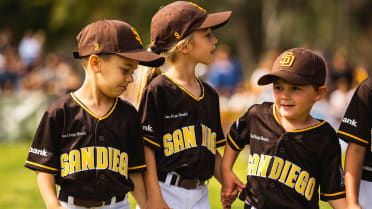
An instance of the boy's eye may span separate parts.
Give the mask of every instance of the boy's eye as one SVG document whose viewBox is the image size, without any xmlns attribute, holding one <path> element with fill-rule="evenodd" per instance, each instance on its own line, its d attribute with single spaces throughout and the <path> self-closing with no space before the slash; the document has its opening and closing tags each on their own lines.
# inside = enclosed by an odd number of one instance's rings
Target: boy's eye
<svg viewBox="0 0 372 209">
<path fill-rule="evenodd" d="M 298 91 L 302 89 L 301 88 L 296 86 L 294 86 L 293 85 L 292 90 Z"/>
<path fill-rule="evenodd" d="M 132 71 L 130 69 L 126 69 L 122 68 L 122 71 L 125 73 L 130 73 Z"/>
<path fill-rule="evenodd" d="M 284 89 L 280 86 L 274 86 L 274 88 L 273 86 L 274 90 L 280 90 Z"/>
</svg>

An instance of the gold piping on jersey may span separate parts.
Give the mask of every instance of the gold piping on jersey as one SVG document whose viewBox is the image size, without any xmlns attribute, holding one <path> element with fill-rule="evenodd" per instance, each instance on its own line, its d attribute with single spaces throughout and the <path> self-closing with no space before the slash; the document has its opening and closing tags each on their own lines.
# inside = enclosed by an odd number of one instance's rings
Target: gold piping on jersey
<svg viewBox="0 0 372 209">
<path fill-rule="evenodd" d="M 288 131 L 291 132 L 295 132 L 293 133 L 300 132 L 301 132 L 309 130 L 314 129 L 326 123 L 326 121 L 322 121 L 322 122 L 318 124 L 311 127 L 306 128 L 302 129 Z"/>
<path fill-rule="evenodd" d="M 91 115 L 99 120 L 103 120 L 110 116 L 115 109 L 117 105 L 118 101 L 118 97 L 117 96 L 113 105 L 108 113 L 102 117 L 99 117 L 92 112 L 81 102 L 80 101 L 72 92 L 70 94 L 75 101 L 76 102 L 86 111 Z"/>
<path fill-rule="evenodd" d="M 339 130 L 338 133 L 342 134 L 346 136 L 348 136 L 352 138 L 357 140 L 366 144 L 368 144 L 368 141 L 365 140 L 350 134 Z"/>
<path fill-rule="evenodd" d="M 228 134 L 228 139 L 232 142 L 236 149 L 238 149 L 240 151 L 242 148 L 239 147 L 231 137 L 229 132 Z"/>
<path fill-rule="evenodd" d="M 54 171 L 58 171 L 60 170 L 52 167 L 51 167 L 43 165 L 29 161 L 26 161 L 26 163 L 32 165 L 43 168 Z"/>
<path fill-rule="evenodd" d="M 133 170 L 143 168 L 147 166 L 145 164 L 143 165 L 131 167 L 127 168 L 130 170 Z"/>
<path fill-rule="evenodd" d="M 152 140 L 149 139 L 145 137 L 143 137 L 143 139 L 158 147 L 160 148 L 161 147 L 160 144 L 157 143 L 152 141 Z"/>
<path fill-rule="evenodd" d="M 320 193 L 320 195 L 330 197 L 331 196 L 335 196 L 343 194 L 347 193 L 345 192 L 347 191 L 343 191 L 341 192 L 329 194 L 324 193 Z"/>
<path fill-rule="evenodd" d="M 197 98 L 194 96 L 183 87 L 170 77 L 168 75 L 164 74 L 167 78 L 171 80 L 175 85 L 176 83 L 177 87 L 178 87 L 191 97 L 195 100 L 198 101 L 202 100 L 204 97 L 204 87 L 202 83 L 198 77 L 199 76 L 195 76 L 195 77 L 199 83 L 202 89 L 202 96 L 198 98 Z"/>
<path fill-rule="evenodd" d="M 324 121 L 320 122 L 320 123 L 310 127 L 302 129 L 292 130 L 286 132 L 289 132 L 294 133 L 303 132 L 309 130 L 314 129 L 326 123 L 326 121 Z M 275 119 L 280 126 L 282 126 L 282 125 L 278 118 L 276 114 L 275 105 L 274 103 L 273 105 L 273 114 Z"/>
</svg>

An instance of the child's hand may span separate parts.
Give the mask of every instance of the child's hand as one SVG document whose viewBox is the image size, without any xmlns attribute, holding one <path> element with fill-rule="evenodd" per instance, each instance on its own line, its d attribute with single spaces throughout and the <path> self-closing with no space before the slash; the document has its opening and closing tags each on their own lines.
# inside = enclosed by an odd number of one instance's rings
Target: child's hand
<svg viewBox="0 0 372 209">
<path fill-rule="evenodd" d="M 223 172 L 222 176 L 223 176 L 222 182 L 221 197 L 221 201 L 223 205 L 224 209 L 232 208 L 231 207 L 232 203 L 233 203 L 238 195 L 239 192 L 242 192 L 245 187 L 245 186 L 239 179 L 232 171 L 226 171 L 228 172 Z"/>
<path fill-rule="evenodd" d="M 231 206 L 235 200 L 239 193 L 238 190 L 235 189 L 228 197 L 226 194 L 221 193 L 221 200 L 223 207 L 223 209 L 230 209 L 231 207 Z"/>
<path fill-rule="evenodd" d="M 171 208 L 170 208 L 164 200 L 165 199 L 160 198 L 157 198 L 153 199 L 149 199 L 146 201 L 144 209 L 173 209 Z"/>
</svg>

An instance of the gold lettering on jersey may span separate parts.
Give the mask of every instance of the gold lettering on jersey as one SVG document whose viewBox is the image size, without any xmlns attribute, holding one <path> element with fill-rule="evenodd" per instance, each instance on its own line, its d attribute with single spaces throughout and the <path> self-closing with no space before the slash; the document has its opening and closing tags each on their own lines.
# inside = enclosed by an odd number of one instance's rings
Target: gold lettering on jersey
<svg viewBox="0 0 372 209">
<path fill-rule="evenodd" d="M 110 147 L 85 147 L 78 150 L 73 150 L 68 153 L 62 153 L 60 156 L 61 172 L 61 176 L 64 177 L 71 174 L 77 173 L 83 171 L 97 169 L 107 169 L 117 173 L 119 173 L 127 178 L 128 176 L 128 156 L 126 152 L 122 152 L 118 149 Z"/>
<path fill-rule="evenodd" d="M 215 132 L 212 132 L 212 129 L 203 124 L 201 124 L 202 132 L 202 146 L 206 147 L 209 150 L 214 154 L 216 154 L 216 136 L 217 136 Z"/>
<path fill-rule="evenodd" d="M 70 172 L 72 173 L 79 172 L 80 170 L 80 154 L 79 150 L 72 150 L 69 155 L 70 168 Z"/>
<path fill-rule="evenodd" d="M 291 162 L 287 161 L 286 162 L 284 166 L 283 170 L 279 179 L 280 182 L 284 183 L 288 173 L 289 169 L 290 165 L 291 167 Z"/>
<path fill-rule="evenodd" d="M 165 134 L 163 137 L 164 153 L 165 156 L 169 156 L 173 154 L 174 152 L 173 146 L 172 135 L 170 134 Z"/>
<path fill-rule="evenodd" d="M 163 147 L 164 155 L 167 157 L 184 150 L 192 148 L 197 147 L 195 131 L 195 126 L 187 126 L 179 129 L 174 130 L 173 133 L 168 133 L 163 135 Z M 206 147 L 211 153 L 216 154 L 216 140 L 217 134 L 211 129 L 205 125 L 201 124 L 202 134 L 202 142 L 201 146 Z"/>
<path fill-rule="evenodd" d="M 295 190 L 302 195 L 304 195 L 304 192 L 306 188 L 307 183 L 309 179 L 309 176 L 308 172 L 304 171 L 303 170 L 300 174 L 296 183 Z"/>
<path fill-rule="evenodd" d="M 307 200 L 311 200 L 311 199 L 313 195 L 314 190 L 316 185 L 316 181 L 315 178 L 312 177 L 312 179 L 311 177 L 307 185 L 305 193 L 305 196 Z"/>
<path fill-rule="evenodd" d="M 279 157 L 274 157 L 274 160 L 272 168 L 270 173 L 269 178 L 274 179 L 278 179 L 282 170 L 284 162 L 284 160 Z"/>
<path fill-rule="evenodd" d="M 107 169 L 108 165 L 108 152 L 106 147 L 96 147 L 97 151 L 97 169 Z"/>
<path fill-rule="evenodd" d="M 190 148 L 197 147 L 196 143 L 195 130 L 194 126 L 188 126 L 180 129 L 176 129 L 172 134 L 165 134 L 163 137 L 164 155 L 166 156 L 170 156 L 174 154 Z"/>
<path fill-rule="evenodd" d="M 295 182 L 301 169 L 301 168 L 296 165 L 292 163 L 291 169 L 288 175 L 288 177 L 286 181 L 286 185 L 287 185 L 292 188 L 295 186 Z"/>
<path fill-rule="evenodd" d="M 286 54 L 285 52 L 281 58 L 280 62 L 280 66 L 282 67 L 290 67 L 292 66 L 295 59 L 295 55 L 294 57 L 293 52 L 286 52 Z"/>
<path fill-rule="evenodd" d="M 84 171 L 92 169 L 94 169 L 94 147 L 89 147 L 85 148 L 81 148 L 80 150 L 81 154 L 81 162 L 82 170 Z"/>
<path fill-rule="evenodd" d="M 65 153 L 61 155 L 60 158 L 61 170 L 61 176 L 63 177 L 68 175 L 69 173 L 69 165 L 68 163 L 69 155 Z"/>
<path fill-rule="evenodd" d="M 266 175 L 269 163 L 272 157 L 272 156 L 265 155 L 261 154 L 261 155 L 258 168 L 257 173 L 256 175 L 259 176 L 266 177 Z"/>
<path fill-rule="evenodd" d="M 186 148 L 196 147 L 195 134 L 194 126 L 187 126 L 189 127 L 184 127 L 182 128 L 182 132 L 184 137 L 185 145 Z"/>
<path fill-rule="evenodd" d="M 309 172 L 303 170 L 297 165 L 287 160 L 282 159 L 280 157 L 254 153 L 249 155 L 247 175 L 250 176 L 256 176 L 264 178 L 269 178 L 280 182 L 293 189 L 298 193 L 305 197 L 309 202 L 312 198 L 316 187 L 316 179 L 310 176 Z M 268 170 L 270 164 L 272 165 L 270 170 Z"/>
<path fill-rule="evenodd" d="M 254 154 L 252 155 L 254 156 L 250 155 L 248 165 L 248 175 L 251 175 L 256 176 L 258 165 L 260 157 L 258 154 Z"/>
<path fill-rule="evenodd" d="M 180 151 L 185 149 L 183 137 L 182 132 L 180 129 L 178 129 L 174 131 L 173 134 L 174 148 L 174 150 L 177 154 L 177 152 L 181 152 Z"/>
</svg>

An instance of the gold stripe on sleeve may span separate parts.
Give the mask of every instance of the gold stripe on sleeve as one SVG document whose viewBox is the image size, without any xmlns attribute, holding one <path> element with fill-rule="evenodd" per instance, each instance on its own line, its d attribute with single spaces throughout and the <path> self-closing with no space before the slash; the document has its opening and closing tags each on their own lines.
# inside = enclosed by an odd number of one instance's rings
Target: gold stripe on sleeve
<svg viewBox="0 0 372 209">
<path fill-rule="evenodd" d="M 26 163 L 32 165 L 43 168 L 54 171 L 58 171 L 60 170 L 52 167 L 47 166 L 32 162 L 28 161 L 26 161 Z"/>
<path fill-rule="evenodd" d="M 229 133 L 228 136 L 229 139 L 235 147 L 237 149 L 240 151 L 242 148 L 239 147 L 234 141 L 231 137 Z"/>
<path fill-rule="evenodd" d="M 145 165 L 142 165 L 138 166 L 130 167 L 127 169 L 132 170 L 137 169 L 144 168 L 147 166 Z"/>
<path fill-rule="evenodd" d="M 330 197 L 339 195 L 347 193 L 344 191 L 336 193 L 329 194 L 321 193 L 319 194 L 327 197 Z"/>
<path fill-rule="evenodd" d="M 226 141 L 226 139 L 223 139 L 216 142 L 216 144 L 218 144 L 222 143 Z"/>
<path fill-rule="evenodd" d="M 368 141 L 355 136 L 348 133 L 342 131 L 338 131 L 338 133 L 343 134 L 343 135 L 348 136 L 352 138 L 362 142 L 366 144 L 368 144 Z"/>
<path fill-rule="evenodd" d="M 152 140 L 149 139 L 145 137 L 143 137 L 143 139 L 158 147 L 161 148 L 160 144 L 157 143 L 152 141 Z"/>
</svg>

